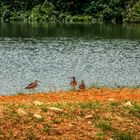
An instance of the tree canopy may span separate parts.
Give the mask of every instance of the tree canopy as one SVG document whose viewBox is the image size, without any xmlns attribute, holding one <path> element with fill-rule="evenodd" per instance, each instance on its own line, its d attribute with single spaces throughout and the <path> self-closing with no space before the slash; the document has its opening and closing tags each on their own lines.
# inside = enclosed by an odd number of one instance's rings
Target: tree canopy
<svg viewBox="0 0 140 140">
<path fill-rule="evenodd" d="M 138 0 L 86 0 L 83 1 L 79 0 L 9 0 L 1 0 L 0 7 L 0 18 L 5 21 L 15 20 L 22 21 L 41 21 L 45 22 L 52 21 L 82 21 L 96 21 L 115 22 L 119 22 L 128 21 L 135 22 L 135 21 L 139 22 L 140 20 L 140 16 L 139 12 L 140 6 L 140 1 Z"/>
</svg>

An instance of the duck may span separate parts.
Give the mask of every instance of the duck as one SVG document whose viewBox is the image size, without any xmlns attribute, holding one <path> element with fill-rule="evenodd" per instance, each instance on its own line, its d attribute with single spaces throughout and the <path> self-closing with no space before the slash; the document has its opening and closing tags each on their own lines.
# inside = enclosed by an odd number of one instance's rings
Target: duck
<svg viewBox="0 0 140 140">
<path fill-rule="evenodd" d="M 81 80 L 81 83 L 79 85 L 79 90 L 85 90 L 86 88 L 86 86 L 84 80 Z"/>
<path fill-rule="evenodd" d="M 76 89 L 77 83 L 76 78 L 74 77 L 69 77 L 73 79 L 71 80 L 70 84 L 74 91 Z"/>
</svg>

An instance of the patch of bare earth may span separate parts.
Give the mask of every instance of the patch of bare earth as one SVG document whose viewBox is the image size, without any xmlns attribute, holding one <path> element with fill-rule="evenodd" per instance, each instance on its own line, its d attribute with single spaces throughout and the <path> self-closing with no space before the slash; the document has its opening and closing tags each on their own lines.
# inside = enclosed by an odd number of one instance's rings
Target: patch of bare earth
<svg viewBox="0 0 140 140">
<path fill-rule="evenodd" d="M 95 139 L 112 140 L 130 140 L 132 139 L 139 140 L 140 136 L 140 89 L 127 89 L 129 88 L 115 89 L 104 88 L 100 89 L 91 89 L 84 91 L 71 91 L 55 93 L 43 93 L 23 95 L 5 96 L 0 96 L 0 140 L 26 140 L 30 139 L 37 140 L 35 139 L 46 140 L 91 140 Z"/>
</svg>

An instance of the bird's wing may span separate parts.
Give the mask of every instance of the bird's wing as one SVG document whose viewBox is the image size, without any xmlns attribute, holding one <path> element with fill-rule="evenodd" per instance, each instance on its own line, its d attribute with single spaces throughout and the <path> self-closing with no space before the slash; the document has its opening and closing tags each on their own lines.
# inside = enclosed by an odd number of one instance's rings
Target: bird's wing
<svg viewBox="0 0 140 140">
<path fill-rule="evenodd" d="M 25 88 L 33 88 L 31 87 L 35 84 L 33 83 L 31 83 Z"/>
</svg>

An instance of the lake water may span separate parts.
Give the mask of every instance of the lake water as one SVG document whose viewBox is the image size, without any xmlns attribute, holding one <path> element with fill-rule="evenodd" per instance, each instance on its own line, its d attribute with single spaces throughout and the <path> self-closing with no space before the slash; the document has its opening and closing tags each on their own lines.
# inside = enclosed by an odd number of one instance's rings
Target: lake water
<svg viewBox="0 0 140 140">
<path fill-rule="evenodd" d="M 70 80 L 69 77 L 76 76 L 78 83 L 83 79 L 88 87 L 95 86 L 107 86 L 111 87 L 122 86 L 140 86 L 140 25 L 118 25 L 96 24 L 36 24 L 14 23 L 0 23 L 0 94 L 2 95 L 13 94 L 23 92 L 30 92 L 24 89 L 29 83 L 35 80 L 39 80 L 40 82 L 38 88 L 34 91 L 39 92 L 45 92 L 57 90 L 69 90 L 70 88 L 69 84 Z"/>
</svg>

